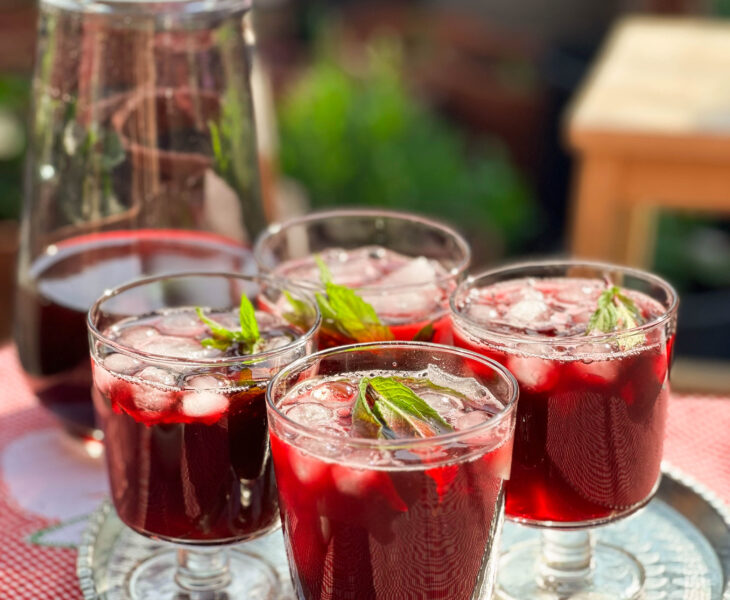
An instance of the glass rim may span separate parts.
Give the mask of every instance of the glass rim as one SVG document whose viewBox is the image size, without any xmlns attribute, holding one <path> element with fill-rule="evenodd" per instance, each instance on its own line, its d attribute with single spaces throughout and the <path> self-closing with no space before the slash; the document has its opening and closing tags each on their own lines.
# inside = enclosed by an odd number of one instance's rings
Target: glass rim
<svg viewBox="0 0 730 600">
<path fill-rule="evenodd" d="M 203 13 L 218 14 L 232 12 L 236 10 L 249 10 L 254 0 L 93 0 L 82 2 L 78 0 L 46 0 L 50 5 L 77 11 L 81 5 L 85 14 L 118 14 L 133 17 L 153 17 L 183 20 L 199 17 Z"/>
<path fill-rule="evenodd" d="M 111 339 L 99 330 L 93 320 L 93 316 L 101 307 L 103 303 L 129 290 L 167 279 L 179 279 L 197 277 L 212 277 L 242 280 L 253 283 L 262 282 L 287 291 L 284 279 L 263 274 L 247 275 L 227 272 L 205 271 L 185 271 L 141 278 L 130 281 L 105 291 L 92 305 L 87 313 L 87 329 L 94 339 L 112 348 L 117 352 L 147 362 L 157 364 L 182 364 L 192 366 L 227 366 L 233 364 L 256 364 L 298 348 L 309 342 L 316 335 L 321 323 L 321 314 L 315 303 L 307 296 L 300 294 L 298 299 L 304 300 L 313 307 L 315 318 L 311 327 L 300 336 L 286 345 L 266 351 L 244 356 L 188 359 L 146 352 L 132 348 Z"/>
<path fill-rule="evenodd" d="M 278 223 L 271 223 L 258 237 L 252 250 L 254 260 L 259 268 L 268 272 L 274 272 L 272 268 L 264 264 L 260 258 L 264 244 L 274 236 L 291 227 L 306 225 L 315 222 L 338 217 L 383 217 L 403 221 L 415 222 L 439 231 L 454 239 L 462 255 L 460 261 L 445 274 L 432 281 L 420 283 L 354 286 L 347 286 L 359 292 L 374 292 L 387 293 L 396 290 L 412 290 L 456 280 L 464 274 L 470 265 L 472 255 L 470 246 L 463 236 L 453 227 L 437 220 L 414 213 L 386 209 L 368 208 L 345 208 L 343 209 L 328 209 L 315 211 Z M 300 287 L 312 291 L 323 291 L 325 286 L 320 283 L 302 279 L 292 279 L 278 275 Z"/>
<path fill-rule="evenodd" d="M 519 394 L 519 385 L 512 373 L 497 361 L 467 349 L 426 342 L 402 341 L 384 341 L 353 344 L 326 349 L 299 358 L 280 370 L 268 383 L 266 391 L 267 410 L 274 414 L 276 420 L 283 421 L 287 426 L 304 435 L 349 447 L 391 450 L 426 447 L 459 440 L 487 431 L 495 429 L 515 412 Z M 486 365 L 510 385 L 510 396 L 506 403 L 498 413 L 483 423 L 463 430 L 455 431 L 426 438 L 407 438 L 391 440 L 351 437 L 345 437 L 323 432 L 298 422 L 285 415 L 273 401 L 273 391 L 284 378 L 313 364 L 321 358 L 348 352 L 384 348 L 400 348 L 452 354 L 472 359 Z"/>
<path fill-rule="evenodd" d="M 575 259 L 560 259 L 554 260 L 525 261 L 488 269 L 468 277 L 458 285 L 449 297 L 449 311 L 455 323 L 466 323 L 471 328 L 475 328 L 490 338 L 500 341 L 557 346 L 578 342 L 587 343 L 603 342 L 647 332 L 670 321 L 676 313 L 679 302 L 678 294 L 672 285 L 661 277 L 641 269 L 619 265 L 607 262 Z M 638 278 L 658 286 L 666 292 L 669 300 L 669 305 L 660 316 L 638 326 L 629 329 L 597 335 L 572 335 L 560 337 L 536 336 L 495 331 L 486 324 L 479 322 L 464 314 L 456 305 L 456 298 L 477 281 L 497 275 L 514 273 L 516 276 L 521 271 L 533 268 L 542 269 L 562 267 L 583 267 L 615 271 Z"/>
</svg>

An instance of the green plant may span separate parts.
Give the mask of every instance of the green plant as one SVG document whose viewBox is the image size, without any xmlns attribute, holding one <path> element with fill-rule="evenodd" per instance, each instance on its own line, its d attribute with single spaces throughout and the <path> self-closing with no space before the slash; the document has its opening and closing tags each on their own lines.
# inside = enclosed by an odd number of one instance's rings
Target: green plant
<svg viewBox="0 0 730 600">
<path fill-rule="evenodd" d="M 26 108 L 29 102 L 30 94 L 30 81 L 24 77 L 8 75 L 0 77 L 0 119 L 6 123 L 3 129 L 3 144 L 6 150 L 0 157 L 0 219 L 13 219 L 18 218 L 22 201 L 23 188 L 22 179 L 26 129 Z"/>
<path fill-rule="evenodd" d="M 472 232 L 498 231 L 509 247 L 514 247 L 529 234 L 535 211 L 528 187 L 497 140 L 490 139 L 471 145 L 460 131 L 411 96 L 403 82 L 401 57 L 397 44 L 382 39 L 371 47 L 367 63 L 357 75 L 347 71 L 335 61 L 333 51 L 320 52 L 316 61 L 279 105 L 282 171 L 304 185 L 315 207 L 350 205 L 406 209 L 442 217 Z"/>
</svg>

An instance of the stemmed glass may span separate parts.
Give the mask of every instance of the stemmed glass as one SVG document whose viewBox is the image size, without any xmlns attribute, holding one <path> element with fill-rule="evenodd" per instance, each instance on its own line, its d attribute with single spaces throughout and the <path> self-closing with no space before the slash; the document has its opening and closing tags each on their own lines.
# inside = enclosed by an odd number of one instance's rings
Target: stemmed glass
<svg viewBox="0 0 730 600">
<path fill-rule="evenodd" d="M 310 292 L 325 292 L 315 257 L 321 258 L 330 268 L 334 282 L 351 288 L 374 309 L 381 322 L 387 327 L 386 336 L 373 334 L 366 338 L 345 334 L 331 334 L 325 318 L 320 336 L 320 348 L 358 342 L 394 339 L 428 341 L 446 344 L 452 343 L 451 327 L 448 315 L 448 298 L 468 266 L 471 256 L 468 244 L 455 230 L 441 223 L 414 214 L 372 209 L 343 209 L 315 213 L 270 226 L 258 239 L 254 247 L 254 256 L 261 271 L 273 273 Z"/>
<path fill-rule="evenodd" d="M 105 435 L 106 458 L 114 506 L 122 521 L 139 534 L 170 543 L 168 548 L 142 558 L 126 577 L 128 595 L 135 600 L 177 598 L 275 598 L 280 583 L 272 566 L 256 555 L 230 545 L 262 536 L 279 525 L 277 494 L 270 457 L 264 391 L 271 377 L 281 368 L 312 351 L 320 316 L 308 298 L 286 291 L 289 296 L 309 307 L 309 322 L 294 326 L 269 312 L 255 311 L 261 338 L 249 351 L 221 344 L 193 307 L 231 330 L 238 330 L 242 294 L 257 306 L 263 297 L 274 303 L 285 290 L 271 280 L 231 274 L 192 273 L 144 279 L 107 291 L 90 309 L 88 320 L 96 412 Z M 127 556 L 135 556 L 135 547 L 122 549 Z"/>
<path fill-rule="evenodd" d="M 428 343 L 392 341 L 328 349 L 303 358 L 280 371 L 266 390 L 272 453 L 279 488 L 283 525 L 290 568 L 298 599 L 448 598 L 452 600 L 479 600 L 491 598 L 503 517 L 504 483 L 509 474 L 517 399 L 517 383 L 501 365 L 474 352 Z M 404 380 L 426 401 L 454 425 L 454 430 L 429 437 L 364 437 L 353 423 L 358 391 L 373 374 Z"/>
<path fill-rule="evenodd" d="M 624 518 L 644 506 L 656 492 L 659 482 L 668 392 L 668 375 L 676 324 L 677 296 L 670 284 L 650 273 L 608 264 L 574 261 L 557 261 L 510 266 L 481 273 L 463 281 L 451 298 L 455 343 L 493 358 L 511 370 L 521 387 L 512 471 L 507 487 L 506 515 L 517 523 L 542 528 L 540 542 L 528 542 L 506 549 L 499 567 L 499 593 L 503 599 L 555 599 L 582 598 L 618 600 L 641 597 L 645 569 L 628 550 L 593 541 L 591 528 Z M 621 329 L 586 334 L 590 318 L 602 293 L 611 294 L 614 284 L 643 317 Z M 620 310 L 624 300 L 614 295 L 610 305 Z"/>
</svg>

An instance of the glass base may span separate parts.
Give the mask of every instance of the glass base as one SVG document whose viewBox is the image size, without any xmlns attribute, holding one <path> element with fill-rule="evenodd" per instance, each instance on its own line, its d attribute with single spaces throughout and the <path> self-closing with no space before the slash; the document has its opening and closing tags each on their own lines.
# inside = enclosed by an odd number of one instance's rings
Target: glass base
<svg viewBox="0 0 730 600">
<path fill-rule="evenodd" d="M 230 579 L 229 583 L 210 592 L 186 590 L 179 586 L 176 579 L 179 566 L 176 549 L 172 549 L 159 551 L 136 564 L 127 577 L 127 594 L 133 600 L 232 600 L 245 598 L 249 600 L 273 600 L 279 596 L 280 582 L 274 566 L 257 554 L 231 548 L 224 550 L 228 555 Z"/>
<path fill-rule="evenodd" d="M 552 576 L 542 562 L 542 545 L 539 539 L 515 545 L 503 554 L 499 563 L 497 597 L 501 600 L 633 600 L 641 598 L 645 579 L 644 569 L 634 556 L 618 547 L 602 543 L 595 544 L 590 568 L 586 577 L 567 579 Z"/>
</svg>

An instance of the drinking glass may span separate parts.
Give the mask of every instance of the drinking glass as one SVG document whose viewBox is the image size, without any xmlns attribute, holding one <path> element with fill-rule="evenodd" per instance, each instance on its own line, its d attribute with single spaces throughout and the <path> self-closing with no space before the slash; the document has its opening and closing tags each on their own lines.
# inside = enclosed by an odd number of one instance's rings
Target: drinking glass
<svg viewBox="0 0 730 600">
<path fill-rule="evenodd" d="M 608 264 L 576 261 L 554 261 L 508 266 L 470 277 L 457 288 L 451 299 L 455 344 L 490 356 L 511 370 L 520 385 L 512 476 L 507 486 L 506 515 L 517 523 L 542 528 L 541 542 L 530 542 L 506 549 L 500 564 L 499 586 L 502 599 L 554 599 L 583 598 L 616 600 L 641 597 L 645 570 L 628 549 L 593 542 L 591 528 L 626 517 L 650 501 L 658 486 L 669 388 L 668 375 L 676 325 L 677 295 L 669 283 L 650 273 Z M 649 319 L 624 330 L 586 335 L 587 323 L 601 291 L 617 285 Z M 578 307 L 591 305 L 590 313 Z"/>
<path fill-rule="evenodd" d="M 368 209 L 342 209 L 315 213 L 270 226 L 259 238 L 254 247 L 254 256 L 261 271 L 273 273 L 310 292 L 326 292 L 314 257 L 319 257 L 329 265 L 334 283 L 349 286 L 373 308 L 386 330 L 362 335 L 344 333 L 328 327 L 326 315 L 320 335 L 320 347 L 328 347 L 357 342 L 388 340 L 414 340 L 450 344 L 452 340 L 450 321 L 448 317 L 448 297 L 462 277 L 470 261 L 471 253 L 467 242 L 453 229 L 443 224 L 414 214 Z"/>
<path fill-rule="evenodd" d="M 140 2 L 128 0 L 40 0 L 39 30 L 18 271 L 15 336 L 21 361 L 39 399 L 75 436 L 95 438 L 85 321 L 87 309 L 104 290 L 141 276 L 192 270 L 255 272 L 249 242 L 264 226 L 260 197 L 249 76 L 249 0 L 185 0 Z"/>
<path fill-rule="evenodd" d="M 190 307 L 199 307 L 217 314 L 216 320 L 236 329 L 242 293 L 259 306 L 262 296 L 274 301 L 284 290 L 269 279 L 231 274 L 192 273 L 143 279 L 106 292 L 89 310 L 88 324 L 94 386 L 94 404 L 103 430 L 112 499 L 120 520 L 139 534 L 170 543 L 169 548 L 142 559 L 127 576 L 128 595 L 135 600 L 178 598 L 276 598 L 278 579 L 272 566 L 256 555 L 226 546 L 262 536 L 279 525 L 277 494 L 270 458 L 264 392 L 269 379 L 281 368 L 312 351 L 319 318 L 316 308 L 305 297 L 286 292 L 311 307 L 311 321 L 303 330 L 283 324 L 270 314 L 257 311 L 258 326 L 268 347 L 254 346 L 251 354 L 227 353 L 198 341 L 207 327 Z M 119 552 L 134 556 L 134 547 Z"/>
<path fill-rule="evenodd" d="M 504 484 L 509 474 L 517 396 L 515 379 L 499 364 L 476 353 L 429 343 L 392 341 L 327 349 L 306 357 L 281 370 L 268 386 L 267 399 L 272 455 L 276 474 L 289 564 L 298 600 L 326 598 L 388 599 L 393 598 L 448 598 L 452 600 L 490 599 L 494 582 L 496 556 L 503 519 Z M 449 408 L 456 412 L 488 395 L 492 417 L 467 412 L 454 418 L 471 420 L 464 428 L 427 438 L 366 438 L 334 429 L 352 407 L 342 401 L 348 387 L 341 379 L 367 375 L 419 377 L 438 394 L 437 379 L 462 392 Z M 357 395 L 357 384 L 349 384 Z"/>
</svg>

